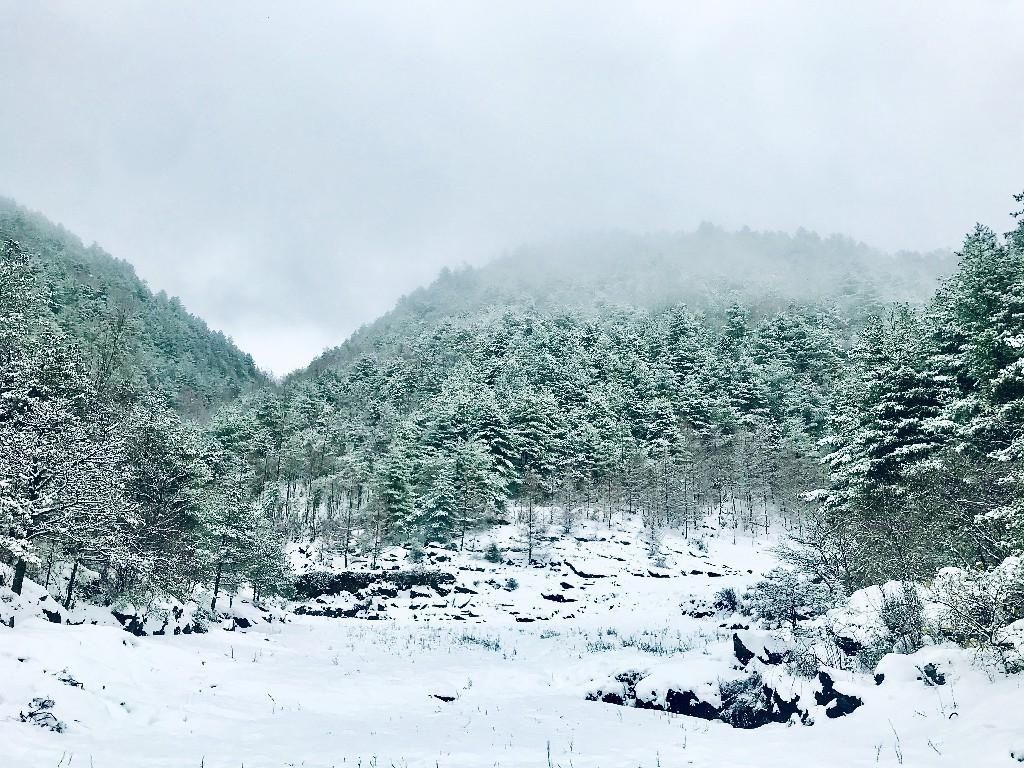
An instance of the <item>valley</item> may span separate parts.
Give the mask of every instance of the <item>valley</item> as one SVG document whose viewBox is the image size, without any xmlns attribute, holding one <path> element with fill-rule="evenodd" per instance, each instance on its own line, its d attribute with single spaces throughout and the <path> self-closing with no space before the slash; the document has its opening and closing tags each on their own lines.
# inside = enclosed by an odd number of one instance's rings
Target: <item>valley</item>
<svg viewBox="0 0 1024 768">
<path fill-rule="evenodd" d="M 179 767 L 374 766 L 592 766 L 596 767 L 849 765 L 979 766 L 1008 764 L 1021 732 L 1009 712 L 1024 694 L 1020 678 L 992 680 L 972 661 L 971 654 L 949 644 L 886 659 L 886 680 L 878 686 L 869 674 L 833 669 L 836 689 L 864 700 L 852 714 L 832 719 L 814 700 L 820 681 L 791 675 L 784 664 L 758 664 L 764 680 L 810 715 L 751 729 L 735 728 L 725 722 L 586 699 L 623 672 L 638 671 L 663 695 L 674 686 L 705 693 L 745 671 L 735 652 L 734 635 L 762 658 L 791 645 L 790 633 L 760 629 L 750 618 L 714 607 L 716 593 L 729 586 L 740 594 L 776 563 L 770 547 L 778 540 L 708 525 L 690 538 L 666 535 L 657 566 L 637 542 L 636 520 L 618 519 L 611 526 L 588 521 L 571 536 L 547 531 L 535 567 L 524 568 L 514 525 L 474 537 L 465 552 L 435 549 L 419 565 L 407 563 L 404 549 L 387 550 L 382 567 L 450 574 L 454 580 L 439 590 L 424 586 L 392 591 L 382 579 L 363 596 L 327 595 L 260 611 L 241 597 L 204 634 L 152 635 L 161 623 L 153 621 L 143 637 L 128 633 L 109 615 L 86 607 L 65 617 L 81 626 L 58 626 L 25 609 L 0 648 L 0 740 L 5 746 L 5 766 Z M 54 701 L 51 711 L 66 727 L 62 734 L 18 721 L 37 697 Z M 320 559 L 307 545 L 290 551 L 297 572 L 359 573 Z M 352 619 L 296 614 L 296 610 L 347 608 L 360 603 L 365 607 Z M 945 677 L 942 687 L 922 682 L 918 668 L 934 662 Z M 484 559 L 492 542 L 503 551 L 500 564 Z"/>
</svg>

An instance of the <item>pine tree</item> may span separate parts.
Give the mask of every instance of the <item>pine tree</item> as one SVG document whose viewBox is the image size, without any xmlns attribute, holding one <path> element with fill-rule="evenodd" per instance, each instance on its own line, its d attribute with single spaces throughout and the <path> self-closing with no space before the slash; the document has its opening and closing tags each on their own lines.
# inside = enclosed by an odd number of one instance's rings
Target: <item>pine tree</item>
<svg viewBox="0 0 1024 768">
<path fill-rule="evenodd" d="M 14 591 L 20 593 L 28 565 L 38 561 L 37 542 L 48 541 L 76 559 L 95 550 L 119 511 L 111 464 L 112 440 L 105 415 L 95 406 L 96 396 L 78 350 L 39 311 L 39 293 L 34 264 L 17 243 L 6 242 L 0 252 L 0 545 L 15 561 Z"/>
</svg>

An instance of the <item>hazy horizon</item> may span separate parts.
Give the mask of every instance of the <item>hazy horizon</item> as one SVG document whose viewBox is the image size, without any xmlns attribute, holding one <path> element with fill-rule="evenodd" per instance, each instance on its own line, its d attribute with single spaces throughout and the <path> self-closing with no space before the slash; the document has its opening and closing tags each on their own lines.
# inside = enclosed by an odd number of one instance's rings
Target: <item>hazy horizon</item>
<svg viewBox="0 0 1024 768">
<path fill-rule="evenodd" d="M 499 9 L 466 3 L 349 5 L 292 15 L 269 3 L 170 6 L 31 4 L 0 0 L 0 9 L 14 34 L 0 56 L 5 73 L 0 95 L 11 118 L 0 123 L 0 191 L 133 265 L 154 290 L 165 290 L 279 376 L 293 370 L 388 310 L 399 296 L 430 282 L 442 267 L 484 263 L 517 246 L 603 231 L 688 231 L 707 220 L 725 228 L 840 233 L 888 251 L 954 248 L 975 220 L 1008 229 L 1011 194 L 1019 191 L 1024 153 L 1024 104 L 1012 98 L 1024 55 L 996 39 L 1024 22 L 1024 6 L 1006 2 L 977 5 L 900 3 L 649 5 L 631 9 L 604 3 L 523 4 Z"/>
</svg>

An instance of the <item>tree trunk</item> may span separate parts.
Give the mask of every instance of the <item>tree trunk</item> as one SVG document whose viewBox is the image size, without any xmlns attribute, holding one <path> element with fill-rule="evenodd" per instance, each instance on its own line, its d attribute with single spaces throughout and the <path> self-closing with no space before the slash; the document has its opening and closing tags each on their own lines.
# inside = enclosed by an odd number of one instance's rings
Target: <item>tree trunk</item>
<svg viewBox="0 0 1024 768">
<path fill-rule="evenodd" d="M 215 611 L 222 576 L 224 560 L 224 555 L 222 554 L 218 561 L 214 587 L 214 593 L 211 602 L 211 610 Z M 222 551 L 226 543 L 226 535 L 222 535 L 221 545 Z"/>
<path fill-rule="evenodd" d="M 344 566 L 347 570 L 349 563 L 349 556 L 352 528 L 353 506 L 353 502 L 350 492 L 347 496 L 347 505 L 343 544 L 344 550 Z"/>
<path fill-rule="evenodd" d="M 15 565 L 12 587 L 13 592 L 20 595 L 22 593 L 24 581 L 27 569 L 27 563 L 23 558 L 19 558 Z"/>
<path fill-rule="evenodd" d="M 535 520 L 534 503 L 532 495 L 529 500 L 528 523 L 527 562 L 528 568 L 532 563 L 532 557 L 534 544 L 535 526 Z"/>
<path fill-rule="evenodd" d="M 64 607 L 70 610 L 73 595 L 73 591 L 77 575 L 77 571 L 79 566 L 79 562 L 76 557 L 73 563 L 72 571 L 69 579 Z"/>
<path fill-rule="evenodd" d="M 51 579 L 52 571 L 52 567 L 54 563 L 54 551 L 51 546 L 49 553 L 47 563 L 47 568 L 44 586 L 47 590 Z"/>
<path fill-rule="evenodd" d="M 214 587 L 214 593 L 211 602 L 211 610 L 215 611 L 217 602 L 223 567 L 223 560 L 220 560 L 218 563 Z"/>
</svg>

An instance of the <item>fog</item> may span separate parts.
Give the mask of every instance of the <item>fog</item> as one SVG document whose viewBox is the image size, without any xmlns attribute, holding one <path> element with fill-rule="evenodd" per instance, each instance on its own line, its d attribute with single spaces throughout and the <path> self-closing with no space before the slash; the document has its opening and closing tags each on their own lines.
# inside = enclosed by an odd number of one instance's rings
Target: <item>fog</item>
<svg viewBox="0 0 1024 768">
<path fill-rule="evenodd" d="M 889 250 L 953 247 L 975 220 L 1008 229 L 1012 194 L 1024 186 L 1024 51 L 1014 33 L 1024 27 L 1024 3 L 598 3 L 474 3 L 48 2 L 0 1 L 0 191 L 131 262 L 152 287 L 180 295 L 188 308 L 233 337 L 262 367 L 286 373 L 388 309 L 398 296 L 427 281 L 444 265 L 479 263 L 520 244 L 599 230 L 690 230 L 705 220 L 729 227 L 842 232 Z"/>
</svg>

